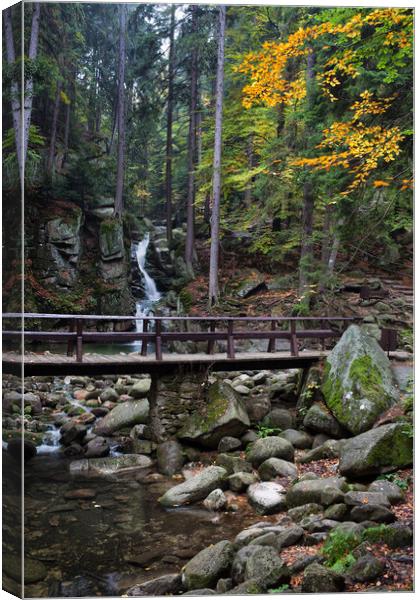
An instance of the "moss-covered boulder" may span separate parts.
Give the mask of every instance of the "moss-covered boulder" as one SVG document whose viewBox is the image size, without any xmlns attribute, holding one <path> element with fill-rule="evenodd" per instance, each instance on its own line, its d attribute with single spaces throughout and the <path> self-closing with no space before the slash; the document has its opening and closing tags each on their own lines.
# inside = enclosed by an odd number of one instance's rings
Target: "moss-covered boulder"
<svg viewBox="0 0 420 600">
<path fill-rule="evenodd" d="M 217 448 L 220 441 L 224 436 L 239 436 L 249 428 L 250 422 L 247 413 L 238 393 L 229 385 L 219 381 L 214 383 L 209 387 L 208 394 L 208 401 L 202 409 L 192 414 L 190 418 L 186 421 L 182 429 L 178 432 L 178 436 L 181 440 L 201 445 L 210 448 Z"/>
<path fill-rule="evenodd" d="M 137 400 L 131 400 L 116 405 L 108 414 L 95 424 L 94 429 L 94 433 L 98 435 L 108 435 L 123 428 L 133 426 L 137 424 L 147 424 L 149 417 L 149 403 L 147 399 L 141 399 Z"/>
<path fill-rule="evenodd" d="M 117 219 L 106 219 L 101 222 L 99 230 L 99 243 L 101 254 L 101 260 L 106 261 L 124 258 L 124 246 L 123 227 L 121 222 Z"/>
<path fill-rule="evenodd" d="M 344 476 L 352 478 L 391 472 L 399 468 L 411 465 L 413 461 L 413 438 L 412 427 L 406 423 L 397 423 L 384 425 L 354 437 L 344 443 L 341 450 L 339 468 L 340 473 Z"/>
<path fill-rule="evenodd" d="M 358 326 L 352 325 L 346 331 L 327 359 L 322 389 L 326 403 L 338 422 L 352 433 L 357 435 L 370 429 L 380 415 L 390 408 L 399 398 L 399 393 L 395 385 L 389 361 L 385 353 L 374 338 L 368 335 Z"/>
<path fill-rule="evenodd" d="M 233 546 L 228 540 L 223 540 L 204 549 L 200 552 L 185 565 L 182 576 L 183 582 L 187 590 L 196 590 L 202 588 L 213 588 L 221 577 L 229 572 L 230 567 L 232 563 L 234 552 Z"/>
</svg>

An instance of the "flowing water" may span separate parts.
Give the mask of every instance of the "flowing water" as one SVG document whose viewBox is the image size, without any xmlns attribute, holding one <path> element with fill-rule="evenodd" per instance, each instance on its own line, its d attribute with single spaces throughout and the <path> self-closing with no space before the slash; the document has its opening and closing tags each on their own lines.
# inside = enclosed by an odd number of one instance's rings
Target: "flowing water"
<svg viewBox="0 0 420 600">
<path fill-rule="evenodd" d="M 146 233 L 145 237 L 134 248 L 136 258 L 139 269 L 144 281 L 144 286 L 145 298 L 136 302 L 136 317 L 146 317 L 153 312 L 153 308 L 156 303 L 160 301 L 161 295 L 157 288 L 156 283 L 146 270 L 146 256 L 150 241 L 150 234 Z M 143 321 L 139 319 L 140 320 L 136 320 L 136 329 L 139 333 L 143 331 Z M 138 341 L 133 344 L 139 345 Z"/>
</svg>

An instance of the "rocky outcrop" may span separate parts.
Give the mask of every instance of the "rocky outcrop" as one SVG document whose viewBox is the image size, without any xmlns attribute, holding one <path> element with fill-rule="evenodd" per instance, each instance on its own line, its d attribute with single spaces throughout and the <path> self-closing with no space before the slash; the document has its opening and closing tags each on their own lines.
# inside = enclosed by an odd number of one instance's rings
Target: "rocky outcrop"
<svg viewBox="0 0 420 600">
<path fill-rule="evenodd" d="M 413 438 L 412 427 L 407 423 L 395 423 L 381 426 L 359 435 L 346 441 L 341 450 L 339 468 L 340 473 L 346 477 L 355 478 L 363 476 L 392 472 L 398 468 L 411 465 L 413 461 Z"/>
<path fill-rule="evenodd" d="M 367 334 L 358 326 L 352 325 L 346 331 L 327 359 L 322 391 L 327 405 L 339 423 L 355 435 L 359 434 L 370 429 L 380 415 L 399 399 L 398 391 L 394 383 L 393 377 L 388 358 L 375 339 Z"/>
<path fill-rule="evenodd" d="M 248 416 L 240 398 L 236 391 L 230 386 L 222 382 L 218 381 L 210 386 L 208 392 L 208 402 L 200 411 L 192 414 L 178 433 L 178 437 L 184 441 L 196 443 L 209 448 L 217 448 L 220 441 L 224 436 L 238 436 L 245 432 L 248 428 L 250 424 Z"/>
<path fill-rule="evenodd" d="M 101 435 L 108 435 L 123 428 L 132 426 L 138 424 L 144 424 L 148 422 L 149 414 L 149 403 L 147 399 L 143 399 L 139 400 L 130 400 L 116 405 L 108 414 L 95 424 L 94 433 Z"/>
</svg>

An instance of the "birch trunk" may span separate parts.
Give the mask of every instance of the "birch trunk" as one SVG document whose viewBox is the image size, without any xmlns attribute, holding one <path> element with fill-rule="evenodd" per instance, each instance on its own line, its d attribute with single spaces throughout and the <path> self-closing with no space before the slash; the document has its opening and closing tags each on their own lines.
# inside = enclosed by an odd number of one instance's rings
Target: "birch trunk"
<svg viewBox="0 0 420 600">
<path fill-rule="evenodd" d="M 211 307 L 218 302 L 219 292 L 218 272 L 219 254 L 220 205 L 221 181 L 222 130 L 223 114 L 224 70 L 224 46 L 226 15 L 226 6 L 219 6 L 219 26 L 216 93 L 215 131 L 214 150 L 213 173 L 213 198 L 211 220 L 211 239 L 210 258 L 209 281 L 209 306 Z"/>
</svg>

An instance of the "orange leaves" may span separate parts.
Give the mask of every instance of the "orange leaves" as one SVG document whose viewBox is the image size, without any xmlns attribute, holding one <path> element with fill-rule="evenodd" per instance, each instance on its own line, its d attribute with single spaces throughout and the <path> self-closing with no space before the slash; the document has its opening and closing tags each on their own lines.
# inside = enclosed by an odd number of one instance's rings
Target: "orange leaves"
<svg viewBox="0 0 420 600">
<path fill-rule="evenodd" d="M 395 96 L 376 100 L 373 99 L 373 94 L 366 89 L 360 96 L 361 100 L 355 102 L 351 107 L 351 109 L 354 113 L 353 121 L 359 120 L 363 117 L 369 115 L 376 115 L 385 113 L 394 99 L 395 99 Z"/>
<path fill-rule="evenodd" d="M 386 181 L 382 180 L 375 180 L 374 182 L 373 180 L 373 185 L 375 188 L 388 187 L 390 186 L 390 183 Z"/>
</svg>

